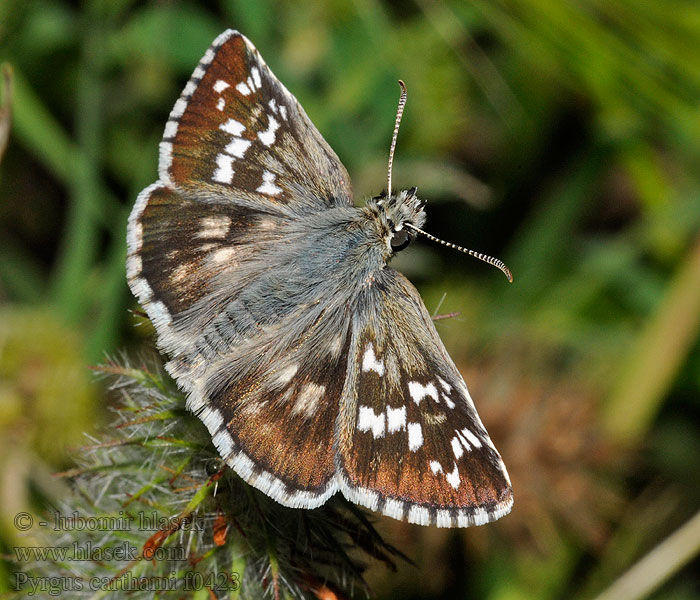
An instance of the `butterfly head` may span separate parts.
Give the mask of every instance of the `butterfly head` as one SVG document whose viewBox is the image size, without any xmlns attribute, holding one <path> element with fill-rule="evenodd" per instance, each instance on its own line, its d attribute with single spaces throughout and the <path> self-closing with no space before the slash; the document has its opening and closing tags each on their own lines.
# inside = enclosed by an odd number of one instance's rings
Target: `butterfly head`
<svg viewBox="0 0 700 600">
<path fill-rule="evenodd" d="M 399 79 L 401 91 L 389 155 L 387 178 L 387 190 L 379 196 L 372 199 L 368 204 L 371 210 L 375 213 L 380 225 L 380 233 L 389 251 L 389 256 L 407 247 L 416 235 L 419 228 L 425 223 L 426 217 L 424 210 L 425 202 L 416 197 L 417 187 L 402 191 L 397 194 L 392 194 L 392 176 L 393 158 L 400 124 L 406 100 L 407 93 L 405 83 Z"/>
<path fill-rule="evenodd" d="M 440 239 L 420 229 L 427 219 L 424 211 L 425 201 L 418 199 L 416 195 L 417 187 L 402 191 L 396 195 L 392 194 L 392 177 L 393 159 L 399 128 L 405 105 L 407 94 L 406 87 L 403 81 L 399 80 L 401 91 L 389 155 L 387 175 L 387 191 L 369 201 L 367 205 L 379 225 L 379 234 L 388 248 L 388 254 L 383 257 L 385 261 L 394 254 L 408 246 L 414 237 L 420 234 L 433 241 L 465 253 L 497 267 L 505 274 L 509 282 L 513 281 L 512 274 L 506 265 L 498 259 L 457 245 Z"/>
<path fill-rule="evenodd" d="M 391 256 L 407 247 L 416 235 L 414 228 L 420 228 L 425 223 L 426 217 L 424 209 L 426 202 L 416 196 L 417 188 L 413 187 L 388 197 L 385 192 L 378 196 L 368 201 L 367 205 L 379 223 L 380 234 L 384 241 Z"/>
</svg>

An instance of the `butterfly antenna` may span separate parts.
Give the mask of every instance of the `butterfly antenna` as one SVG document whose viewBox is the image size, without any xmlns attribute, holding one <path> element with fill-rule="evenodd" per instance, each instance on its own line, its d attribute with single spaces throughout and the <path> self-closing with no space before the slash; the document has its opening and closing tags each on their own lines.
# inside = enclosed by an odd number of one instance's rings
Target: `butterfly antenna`
<svg viewBox="0 0 700 600">
<path fill-rule="evenodd" d="M 494 266 L 500 269 L 506 276 L 509 282 L 513 283 L 513 277 L 511 272 L 507 266 L 499 259 L 480 253 L 474 251 L 440 239 L 414 226 L 409 223 L 405 223 L 405 226 L 424 236 L 433 241 L 453 249 L 460 251 Z"/>
<path fill-rule="evenodd" d="M 388 164 L 387 187 L 387 198 L 391 200 L 392 172 L 394 154 L 399 128 L 407 98 L 407 90 L 403 81 L 399 80 L 398 82 L 401 88 L 401 93 L 398 105 L 393 135 L 390 150 Z"/>
</svg>

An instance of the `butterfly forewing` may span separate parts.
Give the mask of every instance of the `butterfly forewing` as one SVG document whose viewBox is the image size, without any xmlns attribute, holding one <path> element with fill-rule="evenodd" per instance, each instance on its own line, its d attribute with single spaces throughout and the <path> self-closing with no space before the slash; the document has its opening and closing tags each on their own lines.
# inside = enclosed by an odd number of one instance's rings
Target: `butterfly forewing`
<svg viewBox="0 0 700 600">
<path fill-rule="evenodd" d="M 218 37 L 204 56 L 171 112 L 160 148 L 160 178 L 167 184 L 184 187 L 193 186 L 199 191 L 231 198 L 288 204 L 295 210 L 352 204 L 352 194 L 349 176 L 335 154 L 311 122 L 298 102 L 271 72 L 253 45 L 241 34 L 229 30 Z"/>
<path fill-rule="evenodd" d="M 292 95 L 276 79 L 251 43 L 239 33 L 229 30 L 218 37 L 204 55 L 171 112 L 160 147 L 159 181 L 141 192 L 129 219 L 127 272 L 130 286 L 155 324 L 159 346 L 173 356 L 169 368 L 183 388 L 190 389 L 215 348 L 222 345 L 220 330 L 227 333 L 226 343 L 233 344 L 250 334 L 252 317 L 235 300 L 236 292 L 268 266 L 253 259 L 270 243 L 277 243 L 284 237 L 283 225 L 304 212 L 323 210 L 334 205 L 352 205 L 352 193 L 348 173 Z"/>
<path fill-rule="evenodd" d="M 408 281 L 396 271 L 386 268 L 380 272 L 359 300 L 362 307 L 355 315 L 350 356 L 355 365 L 347 382 L 341 409 L 344 414 L 338 433 L 339 468 L 344 494 L 354 501 L 394 517 L 425 525 L 466 526 L 495 520 L 510 510 L 512 499 L 509 479 L 504 466 L 477 414 L 462 378 L 447 354 L 417 293 Z"/>
</svg>

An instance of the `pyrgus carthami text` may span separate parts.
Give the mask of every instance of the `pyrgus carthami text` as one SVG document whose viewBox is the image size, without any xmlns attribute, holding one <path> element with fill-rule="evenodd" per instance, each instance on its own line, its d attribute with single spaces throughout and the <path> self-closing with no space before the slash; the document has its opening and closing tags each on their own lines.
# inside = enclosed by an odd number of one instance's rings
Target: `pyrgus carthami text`
<svg viewBox="0 0 700 600">
<path fill-rule="evenodd" d="M 316 508 L 338 491 L 353 502 L 395 518 L 423 525 L 462 527 L 490 522 L 510 512 L 513 495 L 506 469 L 481 422 L 463 380 L 446 351 L 414 286 L 386 263 L 413 239 L 425 221 L 424 204 L 413 189 L 392 194 L 389 172 L 389 191 L 355 208 L 348 173 L 292 95 L 275 77 L 252 44 L 240 33 L 229 30 L 220 35 L 204 55 L 169 115 L 160 147 L 158 181 L 140 192 L 128 222 L 128 283 L 155 326 L 159 348 L 170 357 L 166 368 L 186 394 L 188 406 L 205 423 L 222 458 L 245 480 L 285 506 Z M 406 96 L 403 92 L 391 152 Z"/>
</svg>

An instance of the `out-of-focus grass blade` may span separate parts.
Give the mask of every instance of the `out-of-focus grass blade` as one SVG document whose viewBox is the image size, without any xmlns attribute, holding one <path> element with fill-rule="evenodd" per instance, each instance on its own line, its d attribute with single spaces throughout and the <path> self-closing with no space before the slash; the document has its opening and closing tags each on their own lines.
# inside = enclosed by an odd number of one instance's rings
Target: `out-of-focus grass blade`
<svg viewBox="0 0 700 600">
<path fill-rule="evenodd" d="M 601 170 L 609 154 L 598 148 L 596 153 L 584 148 L 581 156 L 563 181 L 558 183 L 522 228 L 519 237 L 514 241 L 506 261 L 518 278 L 520 289 L 518 298 L 513 300 L 518 302 L 520 306 L 529 306 L 542 293 L 548 291 L 550 283 L 556 276 L 557 271 L 567 264 L 566 249 L 572 250 L 569 245 L 574 239 L 574 234 L 587 207 L 586 198 L 591 196 L 600 177 Z"/>
<path fill-rule="evenodd" d="M 639 558 L 641 548 L 651 548 L 654 542 L 668 531 L 669 522 L 681 507 L 682 501 L 677 491 L 658 485 L 651 485 L 640 492 L 638 496 L 627 505 L 625 512 L 606 544 L 599 554 L 597 563 L 578 588 L 571 600 L 589 600 L 610 586 L 615 579 Z"/>
<path fill-rule="evenodd" d="M 640 600 L 648 597 L 665 582 L 700 552 L 700 512 L 653 549 L 627 571 L 605 591 L 596 598 L 596 600 Z"/>
<path fill-rule="evenodd" d="M 488 55 L 475 40 L 465 20 L 459 18 L 456 12 L 448 4 L 419 0 L 418 4 L 431 25 L 459 60 L 506 126 L 512 126 L 514 112 L 520 120 L 527 120 L 528 116 L 507 81 Z M 462 10 L 472 10 L 466 3 L 462 6 Z"/>
<path fill-rule="evenodd" d="M 67 186 L 71 183 L 77 171 L 85 161 L 84 155 L 21 74 L 15 67 L 13 75 L 13 133 L 16 140 L 20 142 L 60 181 Z M 102 224 L 112 223 L 120 202 L 102 186 L 102 210 L 96 210 L 94 216 Z"/>
<path fill-rule="evenodd" d="M 102 267 L 100 298 L 98 305 L 99 310 L 94 327 L 91 331 L 86 346 L 86 355 L 88 360 L 95 362 L 104 359 L 104 353 L 110 351 L 116 344 L 121 323 L 119 312 L 124 307 L 127 290 L 124 271 L 126 259 L 126 224 L 131 207 L 126 207 L 122 211 L 118 219 L 114 224 L 110 246 L 106 260 Z"/>
<path fill-rule="evenodd" d="M 73 176 L 76 163 L 82 160 L 75 145 L 39 97 L 35 93 L 19 71 L 15 68 L 14 77 L 14 109 L 13 116 L 14 130 L 17 137 L 27 148 L 34 155 L 62 182 L 67 183 Z"/>
<path fill-rule="evenodd" d="M 75 103 L 77 141 L 84 158 L 74 171 L 69 185 L 70 201 L 64 233 L 51 284 L 51 297 L 65 317 L 75 323 L 86 313 L 91 299 L 87 297 L 85 283 L 97 257 L 99 238 L 99 220 L 97 215 L 103 211 L 104 186 L 100 180 L 100 166 L 103 149 L 102 145 L 104 84 L 103 77 L 106 23 L 103 18 L 101 0 L 91 0 L 86 3 L 83 15 L 85 30 L 81 51 L 81 65 L 78 74 Z"/>
<path fill-rule="evenodd" d="M 13 85 L 13 72 L 11 66 L 4 62 L 0 67 L 0 71 L 2 76 L 2 81 L 0 84 L 0 164 L 6 148 L 8 144 L 12 121 Z"/>
<path fill-rule="evenodd" d="M 603 407 L 603 420 L 610 433 L 621 442 L 635 443 L 645 433 L 662 403 L 675 375 L 685 359 L 700 330 L 700 238 L 697 239 L 669 285 L 665 297 L 641 334 L 632 350 L 615 389 L 608 401 Z"/>
</svg>

